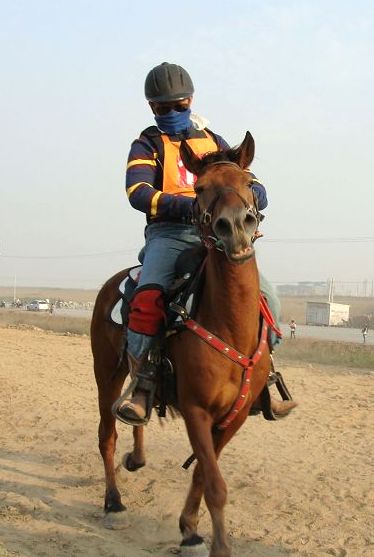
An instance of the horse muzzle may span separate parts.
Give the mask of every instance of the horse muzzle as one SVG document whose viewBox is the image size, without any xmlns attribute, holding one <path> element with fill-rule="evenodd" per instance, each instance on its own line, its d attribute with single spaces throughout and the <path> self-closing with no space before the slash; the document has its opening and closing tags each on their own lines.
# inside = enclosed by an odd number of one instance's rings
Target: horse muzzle
<svg viewBox="0 0 374 557">
<path fill-rule="evenodd" d="M 232 263 L 237 265 L 242 264 L 249 260 L 254 256 L 255 252 L 253 245 L 251 244 L 244 248 L 241 248 L 236 250 L 231 248 L 227 248 L 224 245 L 224 251 L 228 260 Z"/>
<path fill-rule="evenodd" d="M 254 255 L 255 251 L 253 245 L 253 241 L 257 228 L 257 219 L 253 213 L 241 209 L 232 212 L 226 211 L 222 212 L 218 218 L 214 222 L 212 227 L 215 235 L 219 241 L 226 255 L 230 262 L 238 264 L 244 263 Z"/>
<path fill-rule="evenodd" d="M 252 258 L 255 253 L 255 251 L 253 246 L 252 244 L 244 248 L 242 248 L 238 251 L 227 251 L 225 248 L 225 253 L 230 262 L 238 264 L 241 264 L 248 260 Z"/>
</svg>

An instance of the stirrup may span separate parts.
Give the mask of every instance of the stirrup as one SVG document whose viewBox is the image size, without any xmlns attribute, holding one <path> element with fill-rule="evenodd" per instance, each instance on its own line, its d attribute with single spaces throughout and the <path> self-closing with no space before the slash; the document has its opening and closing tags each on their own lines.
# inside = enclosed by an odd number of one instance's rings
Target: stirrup
<svg viewBox="0 0 374 557">
<path fill-rule="evenodd" d="M 273 421 L 281 419 L 287 416 L 289 414 L 278 414 L 274 412 L 271 406 L 271 399 L 270 386 L 275 385 L 283 401 L 293 401 L 292 397 L 280 372 L 275 370 L 274 363 L 272 355 L 270 355 L 271 367 L 267 382 L 259 396 L 261 406 L 251 407 L 249 415 L 256 415 L 262 412 L 263 416 L 266 420 Z"/>
<path fill-rule="evenodd" d="M 147 424 L 150 419 L 152 411 L 157 382 L 156 381 L 156 370 L 155 368 L 153 380 L 148 372 L 141 371 L 134 377 L 125 391 L 114 403 L 112 407 L 112 414 L 120 421 L 128 425 L 135 426 L 142 426 Z M 121 411 L 121 408 L 127 399 L 130 404 L 131 402 L 130 396 L 134 394 L 137 389 L 141 390 L 145 393 L 146 401 L 146 410 L 144 418 L 140 418 L 136 414 L 133 410 L 133 417 L 124 415 Z M 145 365 L 155 365 L 148 361 Z M 130 412 L 131 414 L 131 408 L 129 408 Z"/>
</svg>

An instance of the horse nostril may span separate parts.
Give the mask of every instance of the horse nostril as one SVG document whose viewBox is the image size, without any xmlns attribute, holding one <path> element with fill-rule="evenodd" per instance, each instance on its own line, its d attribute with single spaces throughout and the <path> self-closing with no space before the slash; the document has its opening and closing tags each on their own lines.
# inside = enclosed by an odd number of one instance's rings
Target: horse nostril
<svg viewBox="0 0 374 557">
<path fill-rule="evenodd" d="M 244 226 L 247 231 L 250 230 L 252 230 L 255 226 L 256 228 L 257 222 L 255 216 L 252 214 L 247 213 L 244 220 Z"/>
<path fill-rule="evenodd" d="M 224 237 L 230 235 L 232 232 L 232 227 L 230 222 L 227 218 L 221 217 L 216 220 L 216 221 L 214 225 L 214 231 L 217 236 Z"/>
</svg>

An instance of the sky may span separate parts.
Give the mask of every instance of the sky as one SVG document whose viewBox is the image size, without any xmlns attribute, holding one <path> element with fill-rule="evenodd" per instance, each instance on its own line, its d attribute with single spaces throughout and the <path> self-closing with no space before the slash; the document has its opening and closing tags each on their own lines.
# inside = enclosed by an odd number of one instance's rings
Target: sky
<svg viewBox="0 0 374 557">
<path fill-rule="evenodd" d="M 259 268 L 270 281 L 278 283 L 329 279 L 349 282 L 374 280 L 374 154 L 374 5 L 373 1 L 298 0 L 213 0 L 181 2 L 167 1 L 134 3 L 126 0 L 0 0 L 0 286 L 53 286 L 83 288 L 97 288 L 114 273 L 137 262 L 137 254 L 143 243 L 144 215 L 131 207 L 124 193 L 124 176 L 129 146 L 144 128 L 153 124 L 153 116 L 144 97 L 144 79 L 150 69 L 164 61 L 180 64 L 189 71 L 195 86 L 193 110 L 209 119 L 211 129 L 225 138 L 232 146 L 240 143 L 249 129 L 256 141 L 256 156 L 251 168 L 267 188 L 269 203 L 261 229 L 264 237 L 256 243 Z"/>
</svg>

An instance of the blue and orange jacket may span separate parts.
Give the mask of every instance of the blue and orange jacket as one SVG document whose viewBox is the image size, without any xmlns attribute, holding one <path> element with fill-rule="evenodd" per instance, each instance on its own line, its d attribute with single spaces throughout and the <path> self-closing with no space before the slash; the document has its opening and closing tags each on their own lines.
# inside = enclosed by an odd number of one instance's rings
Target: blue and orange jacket
<svg viewBox="0 0 374 557">
<path fill-rule="evenodd" d="M 195 196 L 194 188 L 195 176 L 184 167 L 179 152 L 181 139 L 186 139 L 188 143 L 196 154 L 201 155 L 219 150 L 229 150 L 228 144 L 219 136 L 207 129 L 199 130 L 192 127 L 183 134 L 172 136 L 163 133 L 155 126 L 151 126 L 142 132 L 139 138 L 133 142 L 129 153 L 126 176 L 126 192 L 132 206 L 146 214 L 147 222 L 189 222 L 193 200 Z M 250 173 L 255 182 L 254 189 L 258 199 L 259 210 L 264 209 L 267 205 L 267 201 L 265 188 L 256 178 L 254 174 Z"/>
</svg>

